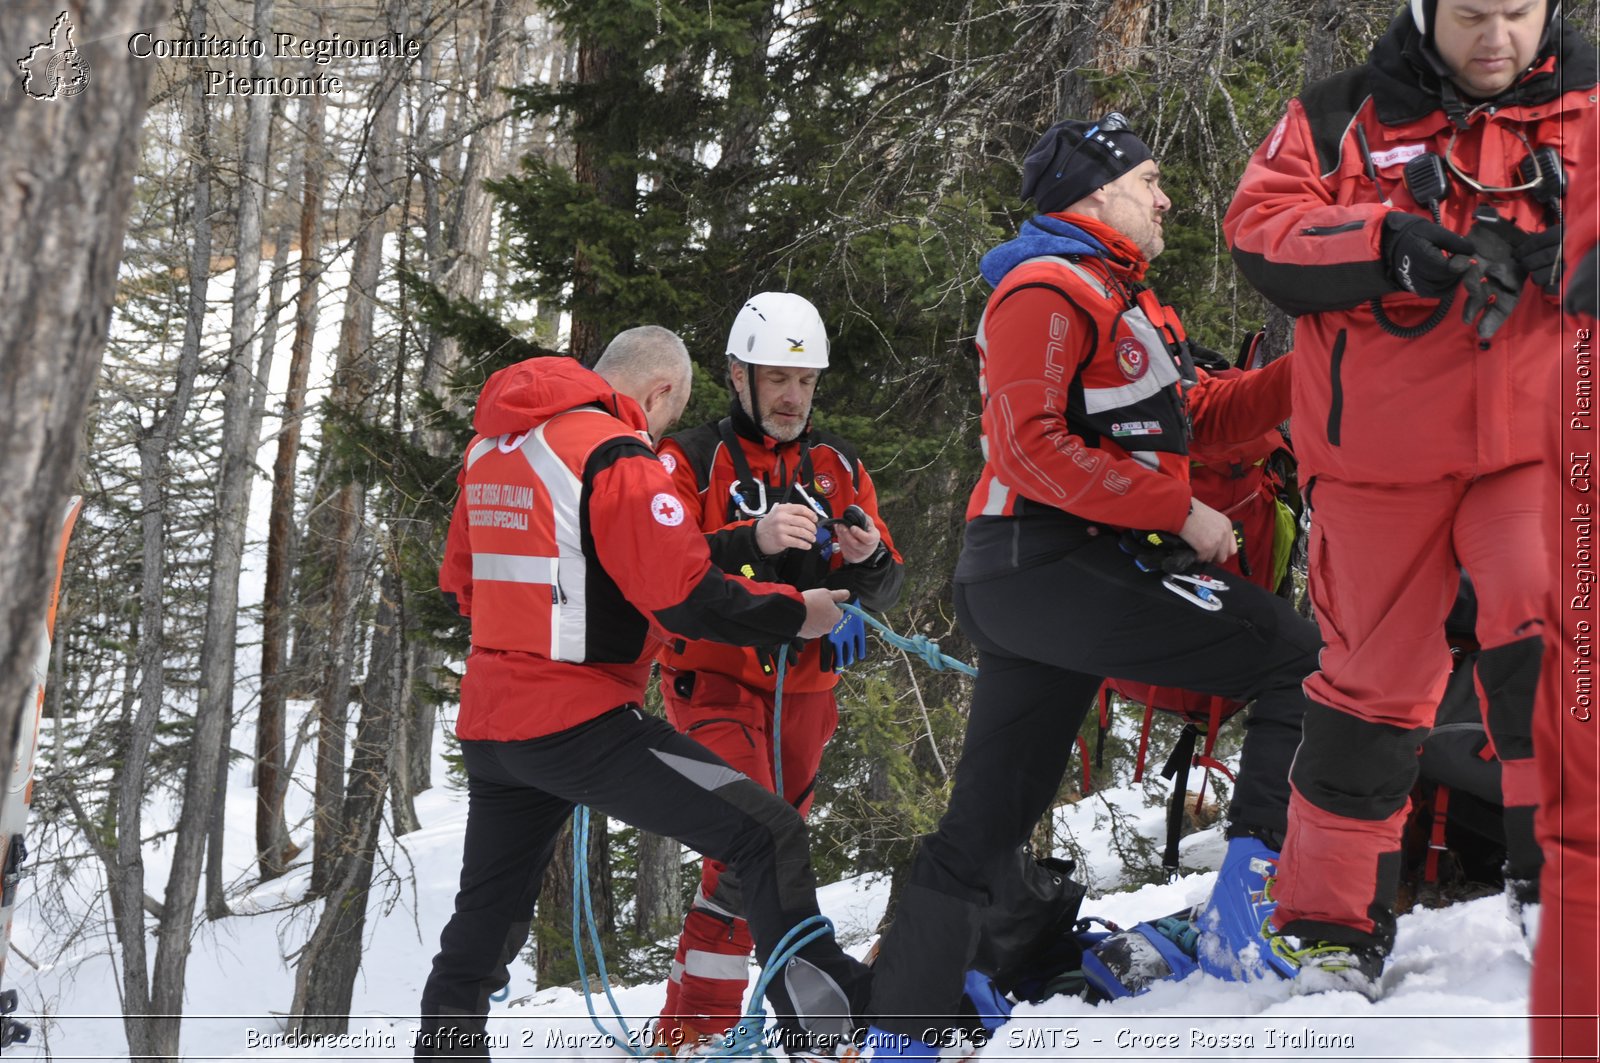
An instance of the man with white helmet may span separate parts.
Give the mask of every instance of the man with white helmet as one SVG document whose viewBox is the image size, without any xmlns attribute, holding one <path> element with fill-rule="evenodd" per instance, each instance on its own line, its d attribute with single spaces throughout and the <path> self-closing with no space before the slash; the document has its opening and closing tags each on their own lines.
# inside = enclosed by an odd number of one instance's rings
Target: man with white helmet
<svg viewBox="0 0 1600 1063">
<path fill-rule="evenodd" d="M 862 607 L 879 611 L 895 604 L 903 581 L 903 566 L 877 508 L 875 487 L 851 445 L 810 425 L 817 378 L 828 365 L 828 341 L 822 318 L 810 301 L 789 292 L 763 292 L 750 297 L 735 319 L 725 350 L 733 402 L 729 417 L 670 436 L 658 451 L 722 570 L 809 588 L 847 589 Z M 785 647 L 757 650 L 678 638 L 659 655 L 666 711 L 673 725 L 767 788 L 776 791 L 804 814 L 809 808 L 822 749 L 837 726 L 836 671 L 860 655 L 859 630 Z M 679 941 L 660 1025 L 662 1036 L 690 1040 L 719 1033 L 739 1019 L 751 944 L 737 882 L 721 862 L 706 859 L 699 889 Z M 776 742 L 773 711 L 783 656 L 781 731 Z"/>
</svg>

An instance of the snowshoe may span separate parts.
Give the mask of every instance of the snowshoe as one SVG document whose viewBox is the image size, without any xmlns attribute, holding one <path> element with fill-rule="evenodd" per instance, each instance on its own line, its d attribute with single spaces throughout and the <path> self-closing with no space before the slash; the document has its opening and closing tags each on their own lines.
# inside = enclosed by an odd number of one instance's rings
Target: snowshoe
<svg viewBox="0 0 1600 1063">
<path fill-rule="evenodd" d="M 1386 949 L 1376 944 L 1355 946 L 1325 941 L 1299 941 L 1286 935 L 1276 935 L 1273 947 L 1276 952 L 1297 968 L 1293 983 L 1294 993 L 1301 994 L 1346 991 L 1356 992 L 1374 1001 L 1382 994 L 1382 972 L 1388 954 Z"/>
<path fill-rule="evenodd" d="M 1278 905 L 1271 895 L 1270 881 L 1276 870 L 1279 855 L 1254 836 L 1232 838 L 1212 892 L 1195 921 L 1200 933 L 1198 960 L 1201 971 L 1229 981 L 1252 981 L 1273 977 L 1294 978 L 1296 967 L 1271 949 L 1270 938 L 1272 929 L 1268 921 Z"/>
<path fill-rule="evenodd" d="M 1197 970 L 1195 955 L 1198 934 L 1193 924 L 1183 917 L 1188 913 L 1180 913 L 1112 933 L 1084 953 L 1082 970 L 1088 985 L 1105 999 L 1117 999 L 1140 994 L 1156 981 L 1181 979 Z"/>
</svg>

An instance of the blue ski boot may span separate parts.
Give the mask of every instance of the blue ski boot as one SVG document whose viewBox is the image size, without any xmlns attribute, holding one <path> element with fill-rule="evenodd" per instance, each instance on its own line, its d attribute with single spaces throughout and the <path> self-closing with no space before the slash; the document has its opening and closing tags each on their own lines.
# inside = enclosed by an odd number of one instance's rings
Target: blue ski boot
<svg viewBox="0 0 1600 1063">
<path fill-rule="evenodd" d="M 1011 1018 L 1014 1003 L 1000 990 L 991 977 L 976 970 L 968 970 L 965 976 L 964 991 L 967 1004 L 972 1008 L 985 1035 L 990 1037 Z"/>
<path fill-rule="evenodd" d="M 1208 974 L 1231 981 L 1252 981 L 1274 977 L 1293 978 L 1296 972 L 1293 964 L 1272 949 L 1267 933 L 1273 929 L 1267 924 L 1278 903 L 1271 897 L 1270 880 L 1276 873 L 1279 854 L 1256 837 L 1247 836 L 1230 839 L 1223 865 L 1208 901 L 1202 907 L 1195 921 L 1200 933 L 1198 959 L 1200 968 Z"/>
</svg>

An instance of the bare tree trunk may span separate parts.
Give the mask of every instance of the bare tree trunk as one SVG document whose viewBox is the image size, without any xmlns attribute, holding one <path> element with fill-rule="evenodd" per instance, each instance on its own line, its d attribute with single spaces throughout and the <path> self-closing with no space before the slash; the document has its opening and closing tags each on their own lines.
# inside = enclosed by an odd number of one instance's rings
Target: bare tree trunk
<svg viewBox="0 0 1600 1063">
<path fill-rule="evenodd" d="M 285 709 L 280 679 L 267 669 L 281 667 L 283 630 L 281 611 L 275 619 L 278 642 L 276 659 L 269 654 L 265 617 L 272 597 L 264 593 L 261 701 L 258 711 L 254 782 L 256 789 L 256 852 L 261 881 L 279 876 L 297 851 L 292 848 L 283 811 L 281 780 L 284 769 Z M 297 226 L 287 209 L 274 239 L 275 252 L 268 298 L 268 318 L 263 330 L 263 349 L 256 374 L 265 381 L 278 334 L 278 324 L 288 272 L 288 257 Z M 305 154 L 297 155 L 287 177 L 284 200 L 288 201 L 303 186 L 307 160 Z M 259 388 L 252 408 L 250 438 L 259 439 L 265 412 L 266 388 Z M 293 454 L 289 465 L 290 505 L 292 509 Z M 275 463 L 273 491 L 276 503 L 277 471 Z M 269 510 L 269 566 L 272 515 Z M 303 407 L 304 380 L 299 407 Z M 295 368 L 291 357 L 291 378 Z"/>
<path fill-rule="evenodd" d="M 635 931 L 645 940 L 657 940 L 681 929 L 685 913 L 679 888 L 682 869 L 682 847 L 676 840 L 640 831 L 638 837 Z"/>
<path fill-rule="evenodd" d="M 0 785 L 9 789 L 17 709 L 24 704 L 47 595 L 61 511 L 77 467 L 82 427 L 105 346 L 146 101 L 150 65 L 133 62 L 123 46 L 129 32 L 157 22 L 160 5 L 91 0 L 73 6 L 74 25 L 40 19 L 34 5 L 0 5 L 0 40 L 20 45 L 54 39 L 58 47 L 30 55 L 28 85 L 12 81 L 0 109 L 0 301 L 0 489 L 0 550 L 10 563 L 0 568 L 0 729 L 7 745 L 0 753 Z M 150 1055 L 164 1044 L 155 1035 L 145 941 L 140 816 L 149 749 L 162 697 L 161 625 L 163 441 L 172 439 L 187 413 L 198 363 L 198 318 L 180 353 L 171 399 L 140 439 L 143 557 L 141 599 L 156 604 L 142 612 L 138 696 L 124 715 L 128 744 L 119 778 L 115 853 L 97 847 L 106 868 L 114 925 L 124 950 L 124 1021 L 131 1051 Z M 60 96 L 70 86 L 53 82 L 47 67 L 70 44 L 78 47 L 76 68 L 92 72 L 74 99 Z M 207 251 L 203 231 L 198 231 L 190 278 L 192 309 L 203 306 Z M 206 224 L 202 172 L 197 229 Z M 52 99 L 29 99 L 27 93 L 54 95 Z"/>
<path fill-rule="evenodd" d="M 318 741 L 312 894 L 320 894 L 333 884 L 335 866 L 345 832 L 341 808 L 345 762 L 345 734 L 357 641 L 354 629 L 358 623 L 366 492 L 364 484 L 353 480 L 337 488 L 332 504 L 338 523 L 332 544 L 331 596 L 327 632 L 333 643 L 317 699 Z M 361 216 L 363 226 L 355 241 L 337 359 L 331 404 L 344 416 L 359 417 L 375 385 L 376 369 L 373 330 L 387 214 L 401 187 L 395 150 L 400 102 L 400 80 L 386 77 L 374 86 L 376 107 L 369 132 Z M 395 4 L 387 11 L 388 30 L 400 32 L 405 17 L 403 5 Z"/>
<path fill-rule="evenodd" d="M 321 273 L 321 218 L 325 176 L 322 135 L 325 107 L 322 95 L 313 95 L 304 109 L 305 171 L 300 222 L 300 278 L 289 376 L 274 467 L 264 585 L 261 707 L 258 727 L 256 839 L 263 881 L 282 874 L 295 853 L 284 826 L 283 806 L 288 780 L 284 772 L 285 703 L 289 686 L 285 676 L 290 600 L 290 582 L 296 538 L 294 516 L 295 476 L 318 310 L 317 298 Z"/>
<path fill-rule="evenodd" d="M 1309 7 L 1308 15 L 1309 27 L 1304 58 L 1307 84 L 1330 77 L 1337 70 L 1340 31 L 1345 19 L 1347 5 L 1339 0 L 1315 0 Z"/>
<path fill-rule="evenodd" d="M 0 787 L 9 787 L 17 712 L 27 701 L 42 616 L 46 609 L 61 515 L 78 466 L 80 434 L 105 347 L 152 64 L 132 61 L 125 44 L 129 32 L 157 23 L 163 5 L 153 1 L 84 0 L 72 6 L 74 43 L 93 76 L 74 98 L 59 98 L 71 85 L 55 85 L 56 99 L 31 99 L 27 92 L 51 92 L 48 55 L 33 54 L 26 89 L 16 77 L 17 63 L 31 45 L 51 39 L 52 19 L 35 5 L 0 4 L 0 36 L 18 54 L 5 56 L 12 73 L 0 97 L 0 279 L 0 449 L 0 555 L 8 560 L 0 569 L 0 732 Z"/>
<path fill-rule="evenodd" d="M 474 129 L 453 208 L 441 242 L 434 238 L 425 253 L 434 266 L 429 280 L 451 297 L 477 296 L 486 270 L 494 204 L 483 182 L 503 175 L 508 165 L 505 138 L 507 103 L 499 89 L 522 80 L 515 35 L 525 18 L 526 0 L 480 0 L 478 13 L 482 39 L 473 107 L 467 111 L 465 124 Z M 397 832 L 404 833 L 417 827 L 414 796 L 431 786 L 431 753 L 437 713 L 434 701 L 413 682 L 404 725 L 398 733 L 394 795 Z M 458 343 L 448 336 L 430 336 L 418 389 L 441 400 L 460 353 Z M 448 434 L 431 425 L 418 422 L 412 433 L 412 443 L 437 456 L 449 452 L 455 443 Z M 408 646 L 409 675 L 431 675 L 443 663 L 443 653 L 434 646 Z M 447 140 L 454 140 L 464 131 L 461 124 L 445 130 Z M 414 525 L 403 521 L 408 538 Z"/>
<path fill-rule="evenodd" d="M 236 215 L 237 244 L 230 324 L 230 360 L 223 381 L 224 407 L 211 572 L 201 662 L 200 694 L 195 734 L 216 732 L 214 746 L 194 745 L 194 758 L 210 756 L 215 763 L 210 778 L 196 778 L 196 787 L 186 786 L 184 820 L 190 798 L 207 804 L 206 915 L 214 920 L 228 915 L 222 872 L 222 844 L 237 644 L 239 590 L 249 497 L 258 440 L 249 433 L 256 390 L 266 387 L 266 377 L 252 377 L 252 349 L 260 293 L 261 227 L 272 96 L 254 94 L 248 100 Z M 253 31 L 258 40 L 269 38 L 275 0 L 255 0 Z M 251 60 L 252 77 L 270 76 L 272 61 L 264 54 Z"/>
<path fill-rule="evenodd" d="M 360 967 L 363 933 L 384 801 L 389 785 L 390 751 L 404 694 L 401 597 L 403 589 L 392 551 L 385 561 L 374 634 L 355 739 L 349 784 L 342 816 L 350 838 L 335 864 L 335 871 L 318 926 L 298 959 L 290 1026 L 304 1036 L 328 1036 L 346 1033 L 354 983 Z"/>
<path fill-rule="evenodd" d="M 590 137 L 579 137 L 575 148 L 574 176 L 579 183 L 591 186 L 601 200 L 609 205 L 631 207 L 636 196 L 636 174 L 632 168 L 612 164 L 613 145 L 606 145 L 602 136 L 598 145 Z M 602 84 L 626 58 L 615 49 L 605 47 L 586 39 L 579 44 L 578 81 L 584 85 Z M 586 366 L 593 366 L 606 342 L 598 324 L 578 311 L 572 315 L 570 353 Z M 574 305 L 596 298 L 599 287 L 586 253 L 580 248 L 574 258 Z M 601 127 L 622 119 L 616 114 L 596 114 L 587 117 Z"/>
<path fill-rule="evenodd" d="M 574 903 L 571 826 L 570 821 L 557 844 L 542 884 L 535 914 L 536 974 L 539 986 L 546 987 L 572 982 L 578 975 L 571 934 L 571 914 Z M 593 814 L 590 821 L 588 874 L 595 921 L 604 942 L 612 937 L 614 924 L 614 897 L 608 856 L 609 836 L 607 821 L 603 815 Z"/>
</svg>

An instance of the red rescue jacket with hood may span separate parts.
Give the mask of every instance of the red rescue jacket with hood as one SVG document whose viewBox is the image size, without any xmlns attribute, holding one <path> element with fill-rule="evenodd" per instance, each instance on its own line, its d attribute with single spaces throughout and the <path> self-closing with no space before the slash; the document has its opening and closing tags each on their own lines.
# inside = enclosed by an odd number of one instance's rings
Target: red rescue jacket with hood
<svg viewBox="0 0 1600 1063">
<path fill-rule="evenodd" d="M 570 358 L 531 358 L 493 374 L 485 384 L 474 417 L 475 436 L 466 452 L 440 576 L 440 587 L 472 621 L 472 646 L 462 684 L 459 739 L 518 740 L 556 733 L 643 697 L 651 652 L 665 632 L 749 644 L 772 644 L 794 637 L 804 622 L 805 604 L 794 589 L 725 576 L 713 566 L 704 539 L 648 442 L 646 418 L 637 403 Z"/>
<path fill-rule="evenodd" d="M 1411 327 L 1425 320 L 1438 304 L 1401 290 L 1390 276 L 1380 248 L 1384 219 L 1394 209 L 1432 218 L 1406 187 L 1405 165 L 1426 151 L 1445 157 L 1483 186 L 1506 189 L 1523 183 L 1516 170 L 1534 148 L 1553 147 L 1561 157 L 1574 192 L 1565 201 L 1568 247 L 1592 245 L 1597 218 L 1592 174 L 1598 157 L 1595 46 L 1558 18 L 1542 54 L 1521 79 L 1492 101 L 1461 99 L 1405 11 L 1401 11 L 1364 65 L 1313 85 L 1295 100 L 1251 160 L 1223 224 L 1235 261 L 1257 290 L 1298 319 L 1295 338 L 1294 433 L 1296 455 L 1304 477 L 1325 474 L 1351 482 L 1422 482 L 1450 476 L 1473 476 L 1541 458 L 1558 392 L 1558 372 L 1574 323 L 1564 321 L 1556 298 L 1526 283 L 1513 313 L 1483 348 L 1462 315 L 1462 296 L 1440 324 L 1421 338 L 1401 339 L 1382 328 L 1369 305 L 1375 297 L 1394 324 Z M 1475 211 L 1487 206 L 1528 233 L 1546 229 L 1555 216 L 1529 192 L 1480 193 L 1452 171 L 1449 192 L 1439 205 L 1442 225 L 1463 235 L 1473 228 Z"/>
</svg>

